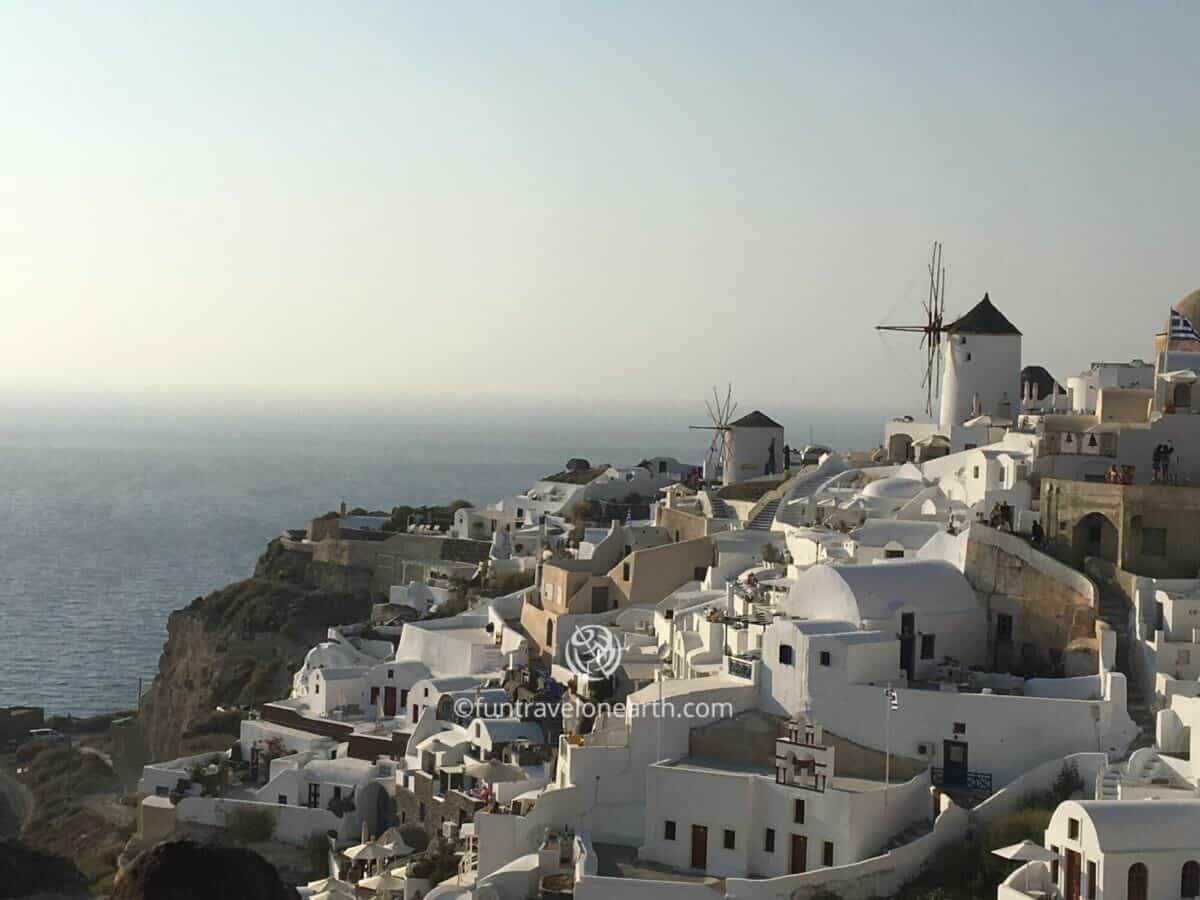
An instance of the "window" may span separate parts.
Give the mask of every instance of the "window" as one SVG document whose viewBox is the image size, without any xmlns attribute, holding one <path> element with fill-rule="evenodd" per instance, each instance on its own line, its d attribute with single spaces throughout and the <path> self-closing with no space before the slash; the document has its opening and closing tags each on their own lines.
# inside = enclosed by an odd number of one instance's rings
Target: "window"
<svg viewBox="0 0 1200 900">
<path fill-rule="evenodd" d="M 886 559 L 899 559 L 904 558 L 904 549 L 885 549 L 884 555 Z"/>
<path fill-rule="evenodd" d="M 780 644 L 778 654 L 779 663 L 783 665 L 794 665 L 794 650 L 790 645 L 784 644 Z"/>
<path fill-rule="evenodd" d="M 1183 865 L 1181 875 L 1181 898 L 1195 898 L 1200 896 L 1200 862 L 1194 861 L 1188 861 Z"/>
<path fill-rule="evenodd" d="M 387 676 L 389 680 L 394 679 L 394 669 L 389 668 L 387 671 Z"/>
<path fill-rule="evenodd" d="M 1055 856 L 1050 865 L 1050 878 L 1053 885 L 1058 885 L 1059 881 L 1059 871 L 1060 867 L 1059 852 L 1059 847 L 1051 845 L 1050 850 Z"/>
<path fill-rule="evenodd" d="M 935 655 L 935 635 L 931 634 L 925 634 L 921 636 L 920 657 L 923 660 L 933 659 Z"/>
<path fill-rule="evenodd" d="M 664 840 L 675 841 L 676 839 L 676 822 L 672 820 L 664 820 Z"/>
<path fill-rule="evenodd" d="M 1087 900 L 1096 900 L 1097 894 L 1096 890 L 1097 872 L 1096 863 L 1093 861 L 1087 861 L 1087 878 L 1086 895 Z"/>
<path fill-rule="evenodd" d="M 707 567 L 703 566 L 694 567 L 693 580 L 702 582 L 707 574 Z"/>
<path fill-rule="evenodd" d="M 973 478 L 977 480 L 980 478 L 980 466 L 973 466 Z"/>
<path fill-rule="evenodd" d="M 723 848 L 727 850 L 732 850 L 736 849 L 736 838 L 734 830 L 724 829 L 723 834 Z"/>
<path fill-rule="evenodd" d="M 996 634 L 996 638 L 997 642 L 1011 642 L 1013 638 L 1013 617 L 1009 614 L 1000 613 L 997 615 Z"/>
<path fill-rule="evenodd" d="M 822 860 L 822 864 L 827 867 L 832 867 L 834 864 L 834 843 L 827 841 L 823 842 Z"/>
<path fill-rule="evenodd" d="M 630 575 L 631 567 L 629 562 L 624 562 L 622 569 L 622 576 L 623 580 L 627 581 L 630 579 Z"/>
<path fill-rule="evenodd" d="M 1141 552 L 1143 556 L 1154 556 L 1159 557 L 1166 556 L 1166 529 L 1160 528 L 1142 527 L 1141 532 Z"/>
<path fill-rule="evenodd" d="M 288 799 L 286 795 L 280 794 L 277 798 L 279 805 L 288 805 Z"/>
<path fill-rule="evenodd" d="M 771 853 L 775 852 L 775 830 L 771 828 L 767 828 L 765 831 L 764 840 L 764 852 Z"/>
<path fill-rule="evenodd" d="M 794 823 L 799 824 L 804 824 L 805 820 L 805 801 L 802 799 L 794 799 Z"/>
<path fill-rule="evenodd" d="M 1177 665 L 1182 666 L 1190 665 L 1190 649 L 1182 649 L 1177 652 Z"/>
<path fill-rule="evenodd" d="M 1131 865 L 1128 872 L 1126 900 L 1148 900 L 1148 870 L 1145 864 L 1139 862 Z"/>
<path fill-rule="evenodd" d="M 960 722 L 954 722 L 953 725 L 953 735 L 961 735 L 966 733 L 967 729 L 966 723 Z"/>
<path fill-rule="evenodd" d="M 168 797 L 170 793 L 170 789 L 166 786 L 161 785 L 156 786 L 155 791 L 156 796 L 163 797 Z"/>
<path fill-rule="evenodd" d="M 1068 839 L 1078 841 L 1080 828 L 1080 822 L 1078 819 L 1070 818 L 1068 820 Z"/>
<path fill-rule="evenodd" d="M 315 682 L 314 691 L 315 695 L 320 693 L 320 683 L 318 680 L 317 682 Z"/>
<path fill-rule="evenodd" d="M 827 667 L 831 666 L 831 655 L 830 651 L 820 651 L 819 658 L 819 664 L 822 666 Z"/>
</svg>

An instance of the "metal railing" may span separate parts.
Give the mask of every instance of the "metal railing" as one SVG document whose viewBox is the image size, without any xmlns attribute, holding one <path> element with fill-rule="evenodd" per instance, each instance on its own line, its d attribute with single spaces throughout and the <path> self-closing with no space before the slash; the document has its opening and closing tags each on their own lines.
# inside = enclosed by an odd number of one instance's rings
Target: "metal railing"
<svg viewBox="0 0 1200 900">
<path fill-rule="evenodd" d="M 931 767 L 931 780 L 935 785 L 945 787 L 960 787 L 973 792 L 983 792 L 989 795 L 992 793 L 992 773 L 969 772 L 965 773 L 965 779 L 960 782 L 946 782 L 944 768 L 940 767 Z"/>
</svg>

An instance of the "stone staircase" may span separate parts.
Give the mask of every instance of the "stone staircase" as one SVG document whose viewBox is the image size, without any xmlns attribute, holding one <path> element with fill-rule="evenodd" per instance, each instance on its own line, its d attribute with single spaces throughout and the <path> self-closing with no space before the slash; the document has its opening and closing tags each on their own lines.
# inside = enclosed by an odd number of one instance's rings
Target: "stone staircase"
<svg viewBox="0 0 1200 900">
<path fill-rule="evenodd" d="M 729 519 L 733 519 L 737 518 L 732 509 L 714 491 L 708 490 L 703 493 L 708 502 L 712 518 Z"/>
<path fill-rule="evenodd" d="M 1097 784 L 1095 800 L 1119 800 L 1119 787 L 1122 779 L 1120 765 L 1109 765 L 1103 772 Z"/>
<path fill-rule="evenodd" d="M 766 531 L 770 530 L 775 519 L 775 515 L 782 501 L 778 498 L 771 500 L 764 504 L 755 516 L 746 526 L 747 529 Z"/>
</svg>

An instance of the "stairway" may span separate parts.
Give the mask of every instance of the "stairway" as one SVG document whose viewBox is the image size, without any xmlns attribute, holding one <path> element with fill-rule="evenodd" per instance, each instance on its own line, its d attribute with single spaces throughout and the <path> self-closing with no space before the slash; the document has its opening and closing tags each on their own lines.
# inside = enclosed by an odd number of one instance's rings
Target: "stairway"
<svg viewBox="0 0 1200 900">
<path fill-rule="evenodd" d="M 1096 799 L 1101 800 L 1119 800 L 1119 786 L 1121 782 L 1121 774 L 1119 766 L 1110 765 L 1105 770 L 1097 786 Z"/>
<path fill-rule="evenodd" d="M 727 519 L 736 518 L 736 516 L 730 507 L 713 491 L 705 491 L 704 493 L 707 498 L 711 512 L 712 518 Z"/>
<path fill-rule="evenodd" d="M 768 501 L 747 525 L 747 529 L 766 531 L 770 531 L 774 521 L 776 512 L 781 502 L 779 498 Z"/>
</svg>

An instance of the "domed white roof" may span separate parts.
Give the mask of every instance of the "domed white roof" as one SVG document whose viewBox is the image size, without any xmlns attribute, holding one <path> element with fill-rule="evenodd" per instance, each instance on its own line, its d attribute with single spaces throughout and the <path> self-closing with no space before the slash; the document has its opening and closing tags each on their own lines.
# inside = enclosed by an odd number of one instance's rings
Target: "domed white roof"
<svg viewBox="0 0 1200 900">
<path fill-rule="evenodd" d="M 924 483 L 918 480 L 899 477 L 888 477 L 869 483 L 862 492 L 865 497 L 872 497 L 896 499 L 908 499 L 913 497 L 925 488 Z"/>
</svg>

